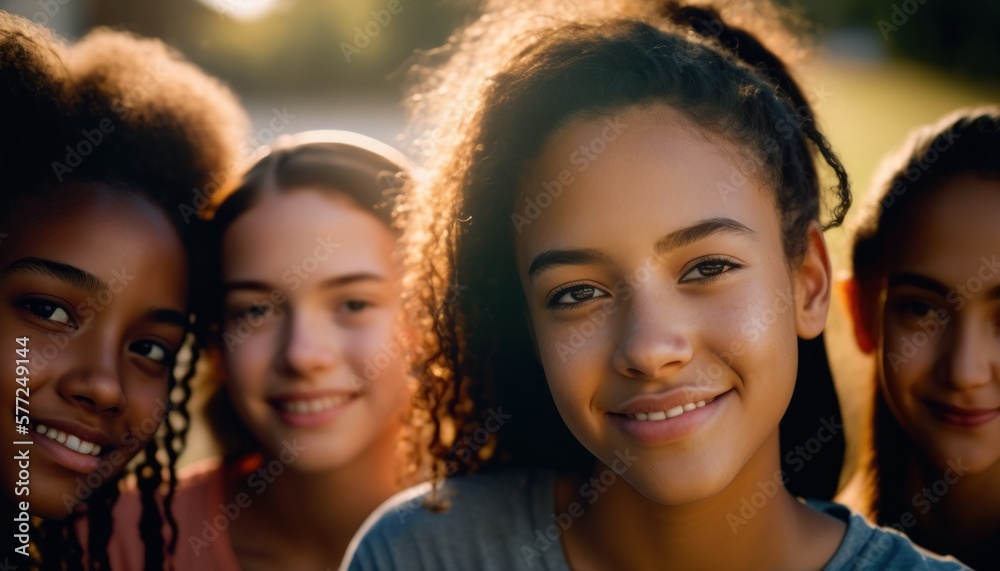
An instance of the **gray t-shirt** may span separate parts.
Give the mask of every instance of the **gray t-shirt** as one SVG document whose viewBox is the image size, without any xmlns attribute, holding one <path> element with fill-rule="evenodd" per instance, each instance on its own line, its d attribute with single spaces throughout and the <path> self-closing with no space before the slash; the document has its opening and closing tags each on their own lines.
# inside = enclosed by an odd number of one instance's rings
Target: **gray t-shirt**
<svg viewBox="0 0 1000 571">
<path fill-rule="evenodd" d="M 443 492 L 451 500 L 449 509 L 443 513 L 434 513 L 422 505 L 430 489 L 429 483 L 421 485 L 396 495 L 376 510 L 359 531 L 348 550 L 342 569 L 353 571 L 424 570 L 443 571 L 507 571 L 523 569 L 537 571 L 571 571 L 562 550 L 561 535 L 575 514 L 554 514 L 555 473 L 548 471 L 509 470 L 490 474 L 452 478 L 446 481 Z M 952 559 L 942 559 L 918 550 L 905 536 L 894 531 L 871 526 L 866 520 L 838 504 L 810 501 L 807 505 L 847 523 L 847 532 L 838 549 L 823 571 L 847 571 L 873 569 L 889 571 L 950 570 L 969 569 Z"/>
</svg>

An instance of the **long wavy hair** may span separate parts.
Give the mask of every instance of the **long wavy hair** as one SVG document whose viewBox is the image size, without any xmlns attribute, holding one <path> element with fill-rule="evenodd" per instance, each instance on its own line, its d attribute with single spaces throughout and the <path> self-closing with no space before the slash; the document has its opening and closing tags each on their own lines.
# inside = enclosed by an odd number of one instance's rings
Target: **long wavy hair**
<svg viewBox="0 0 1000 571">
<path fill-rule="evenodd" d="M 247 127 L 247 119 L 232 93 L 158 40 L 142 39 L 122 32 L 96 30 L 70 46 L 42 27 L 0 10 L 0 114 L 11 135 L 0 138 L 0 175 L 4 182 L 4 207 L 0 212 L 0 227 L 7 228 L 17 222 L 19 206 L 29 201 L 46 201 L 58 208 L 61 197 L 76 185 L 102 185 L 120 193 L 140 196 L 162 209 L 184 243 L 190 260 L 194 259 L 193 245 L 184 208 L 194 199 L 193 191 L 225 179 L 238 159 L 240 142 Z M 190 384 L 201 354 L 193 315 L 181 357 L 169 373 L 166 419 L 132 464 L 142 504 L 140 530 L 145 549 L 145 569 L 162 570 L 177 541 L 177 527 L 171 508 L 176 482 L 175 464 L 185 444 L 190 418 L 186 407 L 191 395 Z M 32 519 L 32 566 L 41 569 L 110 569 L 107 546 L 113 530 L 112 510 L 119 496 L 119 482 L 129 470 L 100 484 L 75 516 L 59 521 Z M 58 170 L 50 161 L 66 154 L 65 146 L 78 144 L 82 131 L 92 129 L 108 120 L 115 130 L 68 172 Z M 74 529 L 77 518 L 88 520 L 87 559 Z M 172 533 L 164 538 L 164 522 Z"/>
<path fill-rule="evenodd" d="M 424 444 L 436 458 L 436 478 L 494 467 L 524 465 L 562 470 L 589 469 L 595 461 L 561 422 L 534 348 L 514 259 L 512 212 L 521 179 L 552 133 L 575 118 L 609 116 L 628 107 L 657 103 L 676 109 L 698 127 L 732 144 L 773 192 L 780 217 L 785 253 L 790 265 L 802 261 L 807 225 L 824 217 L 826 228 L 840 225 L 852 200 L 847 174 L 817 123 L 813 108 L 783 62 L 763 41 L 786 54 L 797 50 L 797 41 L 784 30 L 785 15 L 764 2 L 728 3 L 718 7 L 651 1 L 590 2 L 487 1 L 483 15 L 415 69 L 417 85 L 408 98 L 415 131 L 414 155 L 427 164 L 427 182 L 417 186 L 399 208 L 411 268 L 407 311 L 430 330 L 414 360 L 421 383 L 415 402 L 423 424 Z M 819 418 L 841 417 L 822 337 L 800 343 L 800 367 L 794 395 L 781 427 L 782 463 L 799 438 L 816 433 Z M 792 493 L 830 499 L 836 490 L 845 448 L 842 432 L 801 473 L 787 466 Z M 497 431 L 489 432 L 484 423 L 501 405 L 515 417 Z M 825 199 L 815 157 L 820 157 L 836 180 Z"/>
<path fill-rule="evenodd" d="M 888 249 L 889 238 L 905 227 L 914 203 L 934 192 L 948 179 L 966 174 L 1000 181 L 1000 105 L 955 110 L 930 124 L 919 127 L 911 132 L 900 147 L 886 157 L 879 167 L 865 206 L 853 232 L 852 255 L 853 272 L 858 285 L 859 316 L 869 321 L 861 325 L 868 331 L 878 331 L 875 321 L 878 317 L 877 297 L 884 277 L 884 261 L 891 253 Z M 881 525 L 897 524 L 902 514 L 913 507 L 898 491 L 904 479 L 909 459 L 920 454 L 890 410 L 880 386 L 881 382 L 876 373 L 872 386 L 872 411 L 866 436 L 868 453 L 862 464 L 862 505 L 857 507 Z"/>
</svg>

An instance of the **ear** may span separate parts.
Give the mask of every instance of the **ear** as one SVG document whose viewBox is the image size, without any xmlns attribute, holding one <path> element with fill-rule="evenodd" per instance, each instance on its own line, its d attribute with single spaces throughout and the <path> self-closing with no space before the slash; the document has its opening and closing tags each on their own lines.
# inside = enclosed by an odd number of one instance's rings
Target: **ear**
<svg viewBox="0 0 1000 571">
<path fill-rule="evenodd" d="M 855 276 L 848 276 L 837 280 L 838 295 L 849 314 L 852 322 L 856 342 L 861 351 L 870 354 L 875 350 L 874 336 L 870 324 L 864 317 L 860 295 L 860 286 Z"/>
<path fill-rule="evenodd" d="M 830 261 L 822 231 L 818 223 L 814 221 L 810 225 L 806 234 L 807 250 L 800 266 L 796 270 L 795 275 L 796 324 L 798 337 L 811 340 L 821 334 L 825 327 L 830 303 L 832 279 L 832 273 Z"/>
</svg>

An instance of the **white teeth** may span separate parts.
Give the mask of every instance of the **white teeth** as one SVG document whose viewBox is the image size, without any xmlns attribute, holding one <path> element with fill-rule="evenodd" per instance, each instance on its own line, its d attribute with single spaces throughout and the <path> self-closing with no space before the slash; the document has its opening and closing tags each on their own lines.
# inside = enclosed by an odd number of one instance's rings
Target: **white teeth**
<svg viewBox="0 0 1000 571">
<path fill-rule="evenodd" d="M 39 423 L 34 430 L 39 434 L 44 435 L 53 440 L 78 453 L 96 456 L 100 454 L 102 449 L 100 445 L 92 442 L 82 440 L 78 437 Z"/>
<path fill-rule="evenodd" d="M 706 404 L 710 403 L 714 400 L 714 396 L 712 399 L 702 400 L 682 405 L 675 406 L 665 411 L 644 412 L 626 415 L 630 418 L 642 421 L 659 421 L 677 417 L 683 414 L 705 406 Z"/>
<path fill-rule="evenodd" d="M 279 403 L 279 407 L 284 411 L 296 414 L 313 414 L 333 408 L 341 404 L 349 398 L 341 395 L 342 396 L 332 396 L 309 400 L 293 400 L 283 401 Z"/>
</svg>

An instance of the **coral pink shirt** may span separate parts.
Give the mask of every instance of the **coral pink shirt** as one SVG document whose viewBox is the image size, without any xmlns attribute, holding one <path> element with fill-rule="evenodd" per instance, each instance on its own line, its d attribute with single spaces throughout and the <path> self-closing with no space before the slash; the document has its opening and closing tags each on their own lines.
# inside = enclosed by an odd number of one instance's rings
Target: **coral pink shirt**
<svg viewBox="0 0 1000 571">
<path fill-rule="evenodd" d="M 230 541 L 229 526 L 238 514 L 226 501 L 224 491 L 227 471 L 217 458 L 196 463 L 181 470 L 179 474 L 179 482 L 172 504 L 173 514 L 178 526 L 178 533 L 173 562 L 173 569 L 187 571 L 239 571 L 239 566 Z M 115 530 L 107 547 L 112 569 L 126 571 L 143 569 L 144 546 L 138 529 L 142 509 L 138 490 L 133 485 L 120 496 L 113 513 Z M 169 527 L 164 523 L 164 537 L 169 538 Z"/>
</svg>

